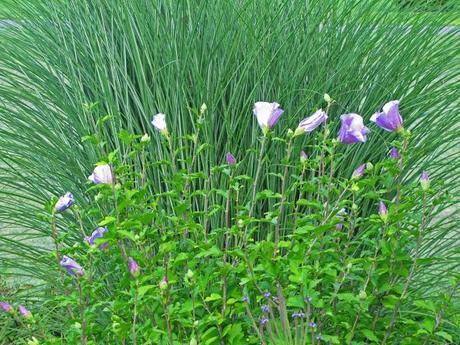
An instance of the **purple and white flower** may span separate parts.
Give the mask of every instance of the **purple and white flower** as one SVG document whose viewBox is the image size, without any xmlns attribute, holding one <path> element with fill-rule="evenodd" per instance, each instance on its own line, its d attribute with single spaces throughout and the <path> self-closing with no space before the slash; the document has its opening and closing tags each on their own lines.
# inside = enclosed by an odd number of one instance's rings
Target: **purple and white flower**
<svg viewBox="0 0 460 345">
<path fill-rule="evenodd" d="M 387 103 L 383 106 L 382 112 L 375 113 L 369 120 L 373 122 L 378 126 L 387 131 L 393 132 L 394 131 L 398 131 L 403 128 L 403 120 L 400 114 L 399 109 L 399 100 L 395 100 Z"/>
<path fill-rule="evenodd" d="M 56 212 L 62 212 L 71 207 L 75 202 L 74 196 L 69 192 L 66 193 L 58 199 L 57 203 L 56 203 L 54 208 Z"/>
<path fill-rule="evenodd" d="M 0 307 L 4 312 L 11 313 L 13 310 L 12 306 L 9 303 L 5 302 L 0 302 Z"/>
<path fill-rule="evenodd" d="M 268 102 L 256 102 L 254 105 L 253 112 L 256 117 L 257 121 L 263 132 L 265 135 L 277 122 L 285 110 L 281 109 L 279 104 L 275 102 L 272 103 Z"/>
<path fill-rule="evenodd" d="M 91 236 L 89 236 L 85 237 L 86 242 L 90 245 L 94 245 L 96 240 L 96 239 L 101 238 L 105 235 L 104 234 L 108 232 L 108 229 L 105 227 L 98 227 L 92 232 Z M 104 249 L 107 247 L 108 243 L 107 242 L 103 242 L 105 243 L 100 244 L 99 249 Z"/>
<path fill-rule="evenodd" d="M 140 268 L 136 261 L 131 257 L 128 257 L 128 269 L 131 274 L 133 277 L 137 277 L 138 276 L 140 272 Z"/>
<path fill-rule="evenodd" d="M 151 122 L 154 127 L 164 135 L 168 135 L 168 131 L 166 121 L 166 115 L 163 113 L 157 113 L 159 114 L 154 115 L 152 120 Z"/>
<path fill-rule="evenodd" d="M 430 179 L 428 173 L 425 171 L 424 170 L 421 174 L 420 179 L 420 183 L 422 187 L 423 190 L 426 191 L 429 189 L 430 185 Z"/>
<path fill-rule="evenodd" d="M 339 131 L 339 138 L 340 142 L 346 144 L 350 144 L 367 141 L 367 136 L 369 129 L 363 125 L 363 119 L 360 115 L 353 113 L 341 115 L 341 127 Z"/>
<path fill-rule="evenodd" d="M 114 178 L 111 166 L 107 164 L 102 165 L 96 166 L 93 172 L 88 178 L 90 181 L 96 184 L 111 184 L 114 182 Z"/>
<path fill-rule="evenodd" d="M 384 202 L 382 201 L 380 201 L 379 206 L 379 210 L 378 212 L 381 219 L 385 222 L 387 221 L 388 217 L 388 211 L 386 206 Z"/>
<path fill-rule="evenodd" d="M 60 265 L 67 270 L 67 272 L 71 275 L 77 275 L 82 276 L 84 275 L 84 271 L 82 267 L 74 260 L 71 258 L 64 255 L 60 261 Z"/>
<path fill-rule="evenodd" d="M 20 314 L 25 318 L 31 318 L 32 316 L 31 312 L 24 306 L 23 305 L 19 305 L 18 309 L 19 309 Z"/>
<path fill-rule="evenodd" d="M 298 126 L 294 134 L 294 136 L 300 135 L 304 133 L 310 133 L 327 120 L 328 116 L 326 112 L 321 109 L 320 109 L 315 112 L 315 113 L 301 121 Z"/>
<path fill-rule="evenodd" d="M 364 174 L 366 167 L 366 163 L 363 163 L 365 164 L 361 164 L 357 169 L 356 168 L 352 175 L 352 179 L 357 179 L 361 178 Z"/>
<path fill-rule="evenodd" d="M 228 165 L 235 165 L 237 163 L 236 159 L 233 155 L 232 153 L 228 152 L 227 151 L 226 157 L 226 161 Z"/>
</svg>

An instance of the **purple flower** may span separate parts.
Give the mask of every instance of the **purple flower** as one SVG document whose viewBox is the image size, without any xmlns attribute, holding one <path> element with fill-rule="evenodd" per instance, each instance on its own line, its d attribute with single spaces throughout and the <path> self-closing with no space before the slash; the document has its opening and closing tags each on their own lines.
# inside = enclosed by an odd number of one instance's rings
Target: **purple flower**
<svg viewBox="0 0 460 345">
<path fill-rule="evenodd" d="M 364 174 L 366 167 L 366 163 L 362 164 L 354 171 L 352 175 L 352 179 L 357 179 L 361 178 Z"/>
<path fill-rule="evenodd" d="M 249 297 L 246 295 L 242 297 L 242 302 L 249 303 Z"/>
<path fill-rule="evenodd" d="M 348 114 L 341 115 L 341 127 L 339 131 L 339 138 L 340 142 L 346 144 L 350 144 L 367 141 L 367 134 L 370 130 L 364 126 L 362 117 L 357 114 L 352 113 Z"/>
<path fill-rule="evenodd" d="M 390 156 L 392 159 L 396 159 L 400 158 L 400 155 L 398 149 L 396 147 L 392 147 L 390 151 Z"/>
<path fill-rule="evenodd" d="M 69 208 L 73 205 L 75 201 L 73 195 L 69 192 L 68 192 L 64 194 L 64 195 L 60 197 L 55 205 L 55 211 L 58 212 L 62 212 Z"/>
<path fill-rule="evenodd" d="M 136 261 L 131 257 L 128 257 L 128 267 L 129 271 L 133 277 L 137 277 L 138 276 L 140 272 L 140 268 Z"/>
<path fill-rule="evenodd" d="M 12 312 L 13 310 L 12 306 L 9 303 L 5 302 L 0 302 L 0 308 L 4 311 L 8 313 Z"/>
<path fill-rule="evenodd" d="M 82 276 L 84 275 L 84 271 L 82 267 L 74 260 L 64 255 L 61 260 L 60 263 L 61 266 L 66 269 L 69 274 L 74 275 L 76 274 Z"/>
<path fill-rule="evenodd" d="M 263 305 L 262 304 L 261 309 L 263 313 L 268 313 L 269 311 L 269 306 L 265 304 L 266 305 Z"/>
<path fill-rule="evenodd" d="M 92 236 L 87 236 L 85 239 L 88 244 L 90 245 L 94 245 L 97 238 L 102 238 L 107 231 L 108 233 L 108 229 L 105 227 L 99 227 L 95 229 L 91 235 Z M 104 249 L 107 247 L 108 243 L 106 241 L 99 246 L 99 249 Z"/>
<path fill-rule="evenodd" d="M 323 340 L 323 336 L 322 338 L 321 334 L 318 334 L 316 337 L 317 340 Z"/>
<path fill-rule="evenodd" d="M 313 322 L 310 322 L 309 326 L 312 328 L 316 328 L 317 327 L 316 323 L 312 321 Z"/>
<path fill-rule="evenodd" d="M 420 183 L 424 191 L 428 190 L 430 186 L 430 181 L 428 173 L 425 171 L 424 170 L 421 174 L 420 179 Z"/>
<path fill-rule="evenodd" d="M 315 113 L 301 121 L 298 126 L 294 134 L 294 136 L 300 135 L 304 133 L 310 133 L 327 120 L 328 116 L 322 109 L 318 109 Z"/>
<path fill-rule="evenodd" d="M 307 303 L 311 303 L 312 301 L 312 297 L 307 296 L 307 297 L 304 298 L 304 301 Z"/>
<path fill-rule="evenodd" d="M 343 228 L 343 223 L 337 223 L 335 227 L 337 231 L 341 231 Z"/>
<path fill-rule="evenodd" d="M 19 308 L 18 308 L 21 315 L 25 318 L 31 318 L 32 316 L 31 312 L 24 306 L 23 305 L 19 305 Z"/>
<path fill-rule="evenodd" d="M 169 280 L 168 279 L 166 275 L 165 275 L 162 280 L 161 280 L 159 284 L 160 290 L 164 291 L 168 289 Z"/>
<path fill-rule="evenodd" d="M 256 102 L 254 105 L 253 112 L 257 119 L 258 123 L 262 130 L 265 135 L 277 122 L 285 110 L 281 109 L 279 104 L 275 102 L 271 103 L 267 102 Z"/>
<path fill-rule="evenodd" d="M 306 315 L 302 312 L 295 312 L 292 314 L 292 318 L 304 318 L 305 316 Z"/>
<path fill-rule="evenodd" d="M 262 318 L 260 322 L 261 325 L 263 326 L 267 325 L 269 321 L 268 318 Z"/>
<path fill-rule="evenodd" d="M 385 206 L 384 202 L 380 201 L 379 206 L 379 215 L 381 219 L 385 222 L 387 221 L 388 217 L 388 211 L 386 205 Z"/>
<path fill-rule="evenodd" d="M 264 297 L 268 299 L 269 298 L 271 297 L 271 293 L 267 291 L 267 292 L 264 293 Z"/>
<path fill-rule="evenodd" d="M 399 100 L 395 100 L 387 103 L 383 106 L 382 112 L 375 113 L 369 120 L 373 122 L 383 129 L 391 132 L 400 130 L 403 126 L 403 120 L 400 114 L 399 109 Z"/>
<path fill-rule="evenodd" d="M 88 178 L 90 181 L 96 184 L 112 184 L 114 180 L 114 179 L 111 166 L 107 164 L 103 165 L 96 166 L 93 172 Z"/>
<path fill-rule="evenodd" d="M 301 163 L 305 163 L 308 159 L 308 155 L 302 150 L 300 153 L 300 159 Z"/>
<path fill-rule="evenodd" d="M 228 152 L 226 155 L 226 160 L 228 165 L 235 165 L 237 163 L 236 159 L 233 155 L 232 153 Z"/>
</svg>

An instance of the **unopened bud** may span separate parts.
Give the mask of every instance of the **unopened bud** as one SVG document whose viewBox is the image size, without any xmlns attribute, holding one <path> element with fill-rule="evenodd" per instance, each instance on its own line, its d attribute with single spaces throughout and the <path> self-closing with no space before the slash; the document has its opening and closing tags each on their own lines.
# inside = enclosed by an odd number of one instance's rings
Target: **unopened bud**
<svg viewBox="0 0 460 345">
<path fill-rule="evenodd" d="M 327 103 L 331 104 L 329 103 L 332 103 L 333 100 L 332 99 L 326 92 L 324 95 L 324 99 Z"/>
<path fill-rule="evenodd" d="M 148 134 L 144 134 L 141 138 L 141 140 L 139 140 L 143 143 L 147 143 L 151 141 L 149 140 L 151 140 L 149 135 Z"/>
</svg>

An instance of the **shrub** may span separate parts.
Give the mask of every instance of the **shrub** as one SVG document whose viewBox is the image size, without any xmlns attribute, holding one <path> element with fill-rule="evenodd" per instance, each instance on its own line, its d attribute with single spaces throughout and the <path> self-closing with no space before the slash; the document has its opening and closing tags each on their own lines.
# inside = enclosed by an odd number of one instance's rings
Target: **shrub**
<svg viewBox="0 0 460 345">
<path fill-rule="evenodd" d="M 358 114 L 346 114 L 341 117 L 342 125 L 337 139 L 330 128 L 332 124 L 327 115 L 336 102 L 325 94 L 326 111 L 319 110 L 280 138 L 272 130 L 283 111 L 277 103 L 256 102 L 254 111 L 262 131 L 258 145 L 247 153 L 245 147 L 221 157 L 221 163 L 205 169 L 200 165 L 215 144 L 203 140 L 209 116 L 205 105 L 194 111 L 195 131 L 183 136 L 167 129 L 172 117 L 160 113 L 151 121 L 166 155 L 152 154 L 148 148 L 154 145 L 149 135 L 138 135 L 123 131 L 117 134 L 125 149 L 112 151 L 99 162 L 89 178 L 87 194 L 92 200 L 90 207 L 81 207 L 70 192 L 47 205 L 54 246 L 52 270 L 59 272 L 55 284 L 46 287 L 46 295 L 34 317 L 7 310 L 6 321 L 16 319 L 26 326 L 26 337 L 35 337 L 40 344 L 78 343 L 85 344 L 117 343 L 142 344 L 396 344 L 429 344 L 435 341 L 452 341 L 455 330 L 451 302 L 460 281 L 453 271 L 449 288 L 436 292 L 437 299 L 427 299 L 413 287 L 416 272 L 435 258 L 422 258 L 421 245 L 428 230 L 433 211 L 444 197 L 436 186 L 431 187 L 428 173 L 422 173 L 419 184 L 402 184 L 401 175 L 411 155 L 408 144 L 413 135 L 403 128 L 397 101 L 386 104 L 383 111 L 370 118 L 379 126 L 395 133 L 393 148 L 382 161 L 364 162 L 348 177 L 337 177 L 338 162 L 346 151 L 366 145 L 368 131 Z M 70 217 L 80 235 L 57 228 L 63 217 Z M 272 176 L 279 182 L 270 187 L 259 189 L 261 176 Z M 85 138 L 100 148 L 106 140 L 116 140 L 96 134 Z M 279 160 L 270 154 L 270 146 L 277 146 L 284 154 Z M 112 119 L 100 118 L 98 129 L 110 127 Z M 161 180 L 148 179 L 147 170 L 159 171 Z M 54 316 L 54 330 L 49 329 L 49 319 L 41 319 L 50 311 Z M 257 166 L 255 177 L 247 175 L 244 166 Z M 310 145 L 301 146 L 301 138 L 306 135 L 312 138 Z M 181 152 L 189 150 L 193 154 L 181 160 Z M 94 232 L 83 224 L 98 224 Z"/>
</svg>

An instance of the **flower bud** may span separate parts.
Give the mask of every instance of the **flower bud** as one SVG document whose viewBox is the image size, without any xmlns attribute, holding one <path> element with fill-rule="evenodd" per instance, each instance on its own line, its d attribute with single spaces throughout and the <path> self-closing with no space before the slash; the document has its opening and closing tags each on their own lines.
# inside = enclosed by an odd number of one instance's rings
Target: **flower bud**
<svg viewBox="0 0 460 345">
<path fill-rule="evenodd" d="M 363 300 L 367 298 L 367 294 L 366 291 L 362 290 L 359 292 L 358 298 L 359 296 L 359 299 Z"/>
<path fill-rule="evenodd" d="M 138 277 L 140 273 L 140 268 L 136 261 L 133 258 L 129 257 L 128 260 L 128 267 L 129 271 L 133 277 Z"/>
<path fill-rule="evenodd" d="M 324 96 L 324 100 L 328 103 L 330 104 L 333 101 L 329 94 L 325 93 Z"/>
<path fill-rule="evenodd" d="M 32 317 L 32 315 L 30 311 L 25 307 L 22 305 L 19 306 L 19 311 L 21 315 L 25 318 L 27 318 L 27 319 Z"/>
<path fill-rule="evenodd" d="M 430 185 L 430 181 L 428 173 L 425 171 L 423 171 L 420 177 L 420 183 L 423 190 L 423 191 L 427 191 L 429 189 Z"/>
<path fill-rule="evenodd" d="M 244 227 L 244 221 L 242 219 L 238 219 L 237 224 L 238 227 L 240 228 Z"/>
<path fill-rule="evenodd" d="M 392 159 L 396 159 L 400 158 L 400 155 L 398 149 L 396 147 L 392 147 L 390 151 L 390 156 Z"/>
<path fill-rule="evenodd" d="M 380 200 L 379 207 L 379 215 L 383 222 L 386 223 L 388 219 L 388 211 L 386 205 L 381 201 Z"/>
<path fill-rule="evenodd" d="M 295 134 L 295 133 L 292 129 L 288 129 L 287 136 L 289 138 L 293 137 Z"/>
<path fill-rule="evenodd" d="M 207 110 L 207 105 L 204 103 L 203 103 L 200 108 L 200 115 L 203 115 Z"/>
<path fill-rule="evenodd" d="M 306 163 L 306 162 L 308 159 L 308 155 L 302 150 L 300 154 L 300 159 L 301 163 Z"/>
<path fill-rule="evenodd" d="M 167 276 L 164 276 L 160 283 L 159 284 L 160 290 L 165 291 L 168 289 L 168 280 Z"/>
<path fill-rule="evenodd" d="M 194 272 L 191 270 L 189 268 L 186 274 L 186 277 L 189 279 L 193 279 L 194 276 Z"/>
<path fill-rule="evenodd" d="M 228 152 L 227 151 L 226 157 L 226 161 L 228 165 L 235 165 L 237 163 L 236 159 L 232 153 Z"/>
<path fill-rule="evenodd" d="M 366 168 L 366 164 L 361 164 L 361 165 L 357 167 L 354 171 L 352 175 L 352 179 L 357 179 L 361 178 L 364 174 Z"/>
<path fill-rule="evenodd" d="M 189 344 L 192 345 L 196 345 L 199 343 L 197 341 L 193 336 L 192 339 L 191 339 Z"/>
<path fill-rule="evenodd" d="M 140 141 L 143 143 L 147 143 L 150 142 L 151 139 L 149 135 L 147 133 L 142 136 Z"/>
<path fill-rule="evenodd" d="M 30 340 L 26 343 L 29 345 L 40 345 L 39 341 L 34 337 L 32 337 L 31 340 Z"/>
</svg>

